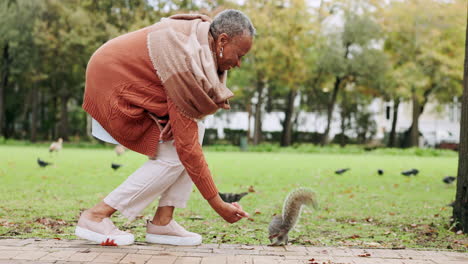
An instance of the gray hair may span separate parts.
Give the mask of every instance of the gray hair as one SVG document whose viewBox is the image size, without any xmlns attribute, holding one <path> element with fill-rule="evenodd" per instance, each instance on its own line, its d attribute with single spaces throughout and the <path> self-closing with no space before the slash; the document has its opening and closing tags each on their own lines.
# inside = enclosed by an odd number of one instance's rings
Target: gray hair
<svg viewBox="0 0 468 264">
<path fill-rule="evenodd" d="M 221 12 L 215 16 L 210 26 L 210 31 L 215 40 L 220 34 L 225 33 L 231 37 L 246 34 L 253 37 L 257 33 L 250 19 L 242 12 L 238 10 L 228 9 Z"/>
</svg>

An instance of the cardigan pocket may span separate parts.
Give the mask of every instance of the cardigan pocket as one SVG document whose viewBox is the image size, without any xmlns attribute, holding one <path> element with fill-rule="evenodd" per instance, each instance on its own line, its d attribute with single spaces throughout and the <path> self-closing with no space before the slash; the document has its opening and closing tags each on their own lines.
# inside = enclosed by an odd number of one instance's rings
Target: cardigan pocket
<svg viewBox="0 0 468 264">
<path fill-rule="evenodd" d="M 141 138 L 145 133 L 153 124 L 152 123 L 153 121 L 147 117 L 144 109 L 140 107 L 136 106 L 132 104 L 118 93 L 116 96 L 115 100 L 111 100 L 111 112 L 109 120 L 109 126 L 116 137 L 131 141 L 141 140 Z"/>
</svg>

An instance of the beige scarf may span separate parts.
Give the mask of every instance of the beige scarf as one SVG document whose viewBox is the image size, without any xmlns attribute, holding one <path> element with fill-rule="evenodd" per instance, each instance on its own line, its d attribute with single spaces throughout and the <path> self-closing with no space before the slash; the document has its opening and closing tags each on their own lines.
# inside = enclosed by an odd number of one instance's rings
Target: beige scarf
<svg viewBox="0 0 468 264">
<path fill-rule="evenodd" d="M 226 86 L 226 71 L 219 77 L 215 60 L 209 44 L 209 30 L 211 19 L 203 15 L 182 14 L 164 18 L 159 22 L 151 26 L 147 39 L 150 58 L 157 73 L 162 82 L 168 96 L 175 104 L 179 110 L 188 117 L 194 119 L 199 119 L 214 113 L 220 108 L 229 109 L 228 99 L 234 95 Z"/>
</svg>

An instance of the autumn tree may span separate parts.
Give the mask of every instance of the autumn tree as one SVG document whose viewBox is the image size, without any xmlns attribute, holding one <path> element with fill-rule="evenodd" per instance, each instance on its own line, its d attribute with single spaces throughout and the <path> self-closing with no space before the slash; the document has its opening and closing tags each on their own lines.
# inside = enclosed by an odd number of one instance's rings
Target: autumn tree
<svg viewBox="0 0 468 264">
<path fill-rule="evenodd" d="M 404 2 L 394 1 L 385 10 L 383 18 L 383 24 L 386 32 L 385 49 L 392 59 L 392 67 L 394 71 L 404 77 L 403 81 L 399 84 L 400 91 L 399 95 L 401 99 L 409 99 L 413 104 L 412 117 L 412 124 L 407 133 L 407 146 L 418 146 L 419 138 L 419 118 L 429 100 L 433 99 L 441 103 L 449 102 L 461 94 L 461 59 L 459 55 L 463 50 L 460 44 L 463 40 L 463 32 L 460 26 L 462 18 L 466 16 L 463 12 L 465 3 L 459 0 L 449 2 L 433 0 L 409 0 Z"/>
<path fill-rule="evenodd" d="M 321 78 L 322 92 L 327 93 L 326 106 L 326 112 L 327 120 L 322 139 L 322 144 L 329 143 L 329 133 L 334 111 L 338 98 L 339 93 L 348 85 L 353 84 L 364 85 L 370 88 L 377 88 L 378 81 L 380 77 L 386 71 L 383 67 L 385 58 L 376 43 L 381 38 L 380 29 L 367 1 L 361 4 L 351 1 L 338 1 L 329 8 L 334 8 L 332 12 L 342 17 L 343 21 L 343 26 L 338 29 L 334 27 L 322 29 L 322 33 L 326 36 L 325 41 L 321 43 L 320 54 L 316 71 L 320 73 Z"/>
</svg>

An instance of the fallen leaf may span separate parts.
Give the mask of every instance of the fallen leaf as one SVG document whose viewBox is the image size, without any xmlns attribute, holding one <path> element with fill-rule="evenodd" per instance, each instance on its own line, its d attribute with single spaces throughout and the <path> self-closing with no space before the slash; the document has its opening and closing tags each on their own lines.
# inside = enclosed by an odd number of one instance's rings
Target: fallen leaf
<svg viewBox="0 0 468 264">
<path fill-rule="evenodd" d="M 254 219 L 249 217 L 249 218 L 246 219 L 253 222 L 256 221 Z"/>
<path fill-rule="evenodd" d="M 253 192 L 251 193 L 256 192 L 253 186 L 251 186 L 248 188 L 248 192 Z"/>
<path fill-rule="evenodd" d="M 241 249 L 248 250 L 253 250 L 254 248 L 255 247 L 244 245 L 243 246 L 242 244 Z"/>
<path fill-rule="evenodd" d="M 366 242 L 363 244 L 369 247 L 381 247 L 383 246 L 379 243 L 375 242 Z"/>
<path fill-rule="evenodd" d="M 260 212 L 257 208 L 254 213 L 255 214 L 261 214 L 261 210 Z"/>
<path fill-rule="evenodd" d="M 368 253 L 362 253 L 364 254 L 359 254 L 358 257 L 369 257 L 372 255 Z"/>
<path fill-rule="evenodd" d="M 43 217 L 44 218 L 39 218 L 34 221 L 50 228 L 54 228 L 62 226 L 66 226 L 69 225 L 68 223 L 61 219 L 54 219 Z"/>
<path fill-rule="evenodd" d="M 200 216 L 193 216 L 191 217 L 187 217 L 187 219 L 194 220 L 204 220 L 204 218 Z"/>
</svg>

